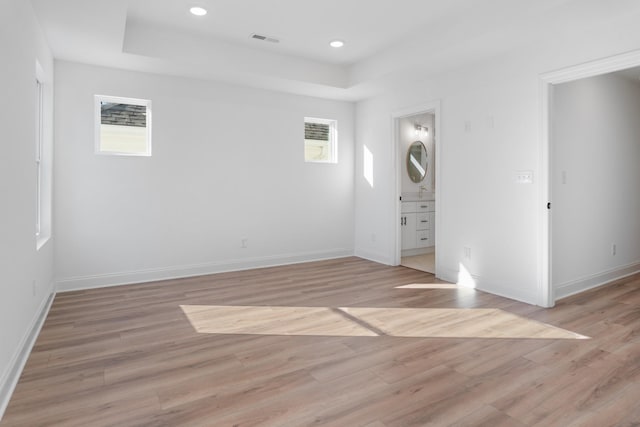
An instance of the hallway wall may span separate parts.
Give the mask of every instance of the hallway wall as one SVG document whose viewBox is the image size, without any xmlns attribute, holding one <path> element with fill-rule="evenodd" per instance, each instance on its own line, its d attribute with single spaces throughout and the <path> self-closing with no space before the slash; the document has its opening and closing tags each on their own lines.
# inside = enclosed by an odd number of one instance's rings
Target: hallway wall
<svg viewBox="0 0 640 427">
<path fill-rule="evenodd" d="M 552 270 L 553 284 L 557 297 L 566 296 L 632 272 L 640 271 L 640 169 L 638 165 L 640 156 L 640 79 L 614 73 L 557 85 L 553 87 L 552 152 Z M 613 255 L 613 244 L 617 248 Z"/>
</svg>

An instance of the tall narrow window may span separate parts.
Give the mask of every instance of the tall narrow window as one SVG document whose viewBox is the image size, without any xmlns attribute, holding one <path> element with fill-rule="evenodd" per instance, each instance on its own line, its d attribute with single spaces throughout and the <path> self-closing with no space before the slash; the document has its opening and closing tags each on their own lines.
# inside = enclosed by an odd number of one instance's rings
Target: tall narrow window
<svg viewBox="0 0 640 427">
<path fill-rule="evenodd" d="M 35 181 L 35 224 L 36 250 L 42 248 L 50 238 L 52 233 L 52 162 L 53 156 L 52 119 L 52 93 L 51 82 L 36 58 L 35 77 L 34 121 L 35 129 L 34 135 Z"/>
<path fill-rule="evenodd" d="M 151 101 L 138 99 L 95 95 L 96 124 L 96 152 L 100 154 L 128 155 L 139 156 L 151 156 Z"/>
<path fill-rule="evenodd" d="M 335 120 L 312 118 L 305 118 L 305 162 L 337 163 L 337 121 Z"/>
<path fill-rule="evenodd" d="M 44 85 L 40 80 L 36 79 L 36 159 L 36 219 L 36 236 L 39 240 L 42 234 L 43 224 L 43 168 L 44 136 Z"/>
</svg>

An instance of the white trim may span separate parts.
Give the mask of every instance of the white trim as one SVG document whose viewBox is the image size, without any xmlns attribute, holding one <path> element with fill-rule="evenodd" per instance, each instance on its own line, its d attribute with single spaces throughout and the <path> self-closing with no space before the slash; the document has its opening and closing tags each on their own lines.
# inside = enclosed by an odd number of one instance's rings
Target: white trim
<svg viewBox="0 0 640 427">
<path fill-rule="evenodd" d="M 513 281 L 501 282 L 493 280 L 489 284 L 481 277 L 473 275 L 473 277 L 476 282 L 476 289 L 488 293 L 509 299 L 527 303 L 525 304 L 535 305 L 537 295 L 534 290 L 529 291 L 530 287 L 523 292 L 523 288 L 513 286 Z"/>
<path fill-rule="evenodd" d="M 306 151 L 304 159 L 305 163 L 313 163 L 336 164 L 338 163 L 338 121 L 335 119 L 329 119 L 310 117 L 304 117 L 305 126 L 307 122 L 312 123 L 324 124 L 329 125 L 329 160 L 310 160 L 306 159 Z M 306 148 L 306 143 L 307 139 L 305 137 L 305 150 Z"/>
<path fill-rule="evenodd" d="M 376 252 L 360 249 L 356 249 L 355 256 L 375 262 L 386 265 L 392 266 L 396 266 L 399 264 L 394 264 L 394 260 L 389 258 L 387 255 Z"/>
<path fill-rule="evenodd" d="M 309 252 L 294 254 L 282 254 L 278 255 L 225 261 L 159 268 L 104 274 L 73 277 L 62 279 L 56 282 L 56 288 L 58 292 L 62 292 L 107 287 L 130 284 L 190 277 L 226 272 L 293 264 L 354 256 L 353 250 L 347 249 L 335 249 L 328 251 Z"/>
<path fill-rule="evenodd" d="M 56 294 L 54 290 L 47 299 L 43 300 L 40 306 L 30 324 L 30 326 L 20 342 L 7 368 L 0 379 L 0 420 L 1 420 L 29 356 L 47 316 Z"/>
<path fill-rule="evenodd" d="M 44 185 L 43 172 L 44 130 L 44 115 L 45 111 L 44 106 L 44 82 L 36 77 L 36 149 L 35 147 L 36 155 L 35 161 L 36 165 L 36 238 L 37 242 L 36 246 L 38 250 L 40 247 L 38 243 L 44 235 L 43 230 L 43 183 Z M 38 70 L 40 67 L 39 63 L 36 59 L 36 75 L 39 74 Z"/>
<path fill-rule="evenodd" d="M 461 287 L 474 289 L 513 300 L 531 304 L 535 301 L 535 292 L 528 293 L 528 292 L 523 293 L 521 288 L 515 289 L 512 281 L 504 282 L 501 283 L 494 280 L 488 282 L 482 277 L 474 274 L 470 274 L 475 286 L 470 286 L 463 284 L 458 284 L 460 271 L 454 269 L 443 267 L 439 272 L 441 280 L 457 284 Z"/>
<path fill-rule="evenodd" d="M 555 297 L 558 299 L 565 298 L 572 295 L 594 288 L 604 285 L 610 282 L 630 276 L 640 272 L 640 262 L 636 262 L 628 265 L 618 267 L 598 273 L 593 274 L 586 276 L 560 284 L 555 287 Z"/>
<path fill-rule="evenodd" d="M 541 230 L 539 238 L 540 246 L 538 299 L 538 305 L 545 307 L 551 307 L 555 304 L 551 257 L 552 241 L 551 216 L 546 207 L 546 202 L 552 202 L 552 210 L 553 204 L 551 186 L 551 137 L 550 132 L 552 124 L 551 114 L 552 92 L 553 85 L 577 80 L 640 66 L 640 49 L 605 58 L 546 73 L 540 75 L 541 99 L 541 142 L 540 146 L 541 168 L 541 176 L 540 207 L 542 212 L 539 217 Z M 569 286 L 573 289 L 573 282 L 568 282 L 556 287 L 560 288 Z M 582 283 L 584 279 L 576 279 L 575 283 Z"/>
<path fill-rule="evenodd" d="M 37 236 L 36 241 L 36 248 L 38 251 L 46 244 L 51 240 L 51 235 L 49 234 L 45 234 L 41 233 Z"/>
<path fill-rule="evenodd" d="M 400 223 L 401 211 L 400 198 L 402 194 L 401 186 L 402 178 L 402 169 L 399 162 L 399 147 L 400 143 L 398 122 L 402 118 L 425 113 L 434 113 L 434 120 L 435 172 L 435 189 L 436 199 L 441 199 L 442 183 L 441 175 L 442 165 L 441 159 L 442 147 L 441 106 L 440 100 L 434 100 L 434 101 L 421 105 L 394 111 L 391 115 L 392 128 L 392 150 L 391 157 L 393 166 L 392 171 L 392 178 L 395 182 L 395 191 L 392 199 L 394 215 L 394 219 L 392 236 L 394 236 L 393 259 L 393 265 L 399 265 L 401 260 L 402 245 L 401 244 L 401 232 Z M 442 203 L 436 203 L 435 228 L 436 232 L 435 247 L 439 246 L 441 237 L 441 233 L 436 231 L 443 228 L 438 225 L 442 219 L 441 213 Z M 436 249 L 435 261 L 436 277 L 440 278 L 440 260 Z"/>
<path fill-rule="evenodd" d="M 458 280 L 459 272 L 460 271 L 444 267 L 439 270 L 439 279 L 443 280 L 447 282 L 457 284 Z"/>
<path fill-rule="evenodd" d="M 37 181 L 35 239 L 36 250 L 40 250 L 52 236 L 52 189 L 53 149 L 53 83 L 50 77 L 46 75 L 38 59 L 35 60 L 37 94 L 36 103 L 37 108 L 35 152 L 36 176 Z"/>
<path fill-rule="evenodd" d="M 639 66 L 640 64 L 640 50 L 629 52 L 604 58 L 573 66 L 542 74 L 540 78 L 552 84 L 558 84 L 618 71 Z"/>
<path fill-rule="evenodd" d="M 540 258 L 538 260 L 539 270 L 538 281 L 538 289 L 537 305 L 544 307 L 553 307 L 555 303 L 552 290 L 551 277 L 551 212 L 547 207 L 547 203 L 551 203 L 550 154 L 550 125 L 551 93 L 551 85 L 542 79 L 540 84 L 541 104 L 541 132 L 543 142 L 540 147 L 540 172 L 539 211 L 540 233 L 538 237 Z"/>
</svg>

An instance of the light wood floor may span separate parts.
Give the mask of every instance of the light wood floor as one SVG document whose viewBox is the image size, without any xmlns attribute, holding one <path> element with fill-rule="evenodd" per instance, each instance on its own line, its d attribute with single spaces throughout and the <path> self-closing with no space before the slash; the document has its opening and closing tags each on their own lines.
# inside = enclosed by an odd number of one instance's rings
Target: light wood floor
<svg viewBox="0 0 640 427">
<path fill-rule="evenodd" d="M 436 273 L 435 266 L 435 253 L 426 254 L 404 257 L 401 258 L 401 265 L 407 267 L 429 273 Z"/>
<path fill-rule="evenodd" d="M 640 424 L 640 275 L 565 300 L 548 310 L 436 281 L 432 275 L 403 267 L 389 267 L 356 258 L 343 259 L 153 283 L 58 294 L 0 426 L 306 426 L 316 425 L 381 427 L 386 426 L 627 426 Z"/>
</svg>

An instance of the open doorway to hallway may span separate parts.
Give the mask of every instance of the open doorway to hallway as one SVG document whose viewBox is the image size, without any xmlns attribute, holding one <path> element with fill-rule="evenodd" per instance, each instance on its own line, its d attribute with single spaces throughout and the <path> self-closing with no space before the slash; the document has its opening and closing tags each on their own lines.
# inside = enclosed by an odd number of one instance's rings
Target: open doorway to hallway
<svg viewBox="0 0 640 427">
<path fill-rule="evenodd" d="M 551 190 L 553 198 L 552 232 L 551 241 L 552 284 L 556 298 L 562 298 L 640 271 L 640 191 L 640 170 L 637 166 L 640 154 L 640 69 L 638 67 L 554 85 L 552 93 L 551 162 Z"/>
<path fill-rule="evenodd" d="M 555 71 L 541 75 L 542 112 L 541 175 L 541 243 L 539 305 L 552 308 L 556 300 L 640 271 L 640 241 L 636 235 L 638 227 L 618 216 L 637 215 L 640 205 L 634 201 L 636 190 L 628 191 L 634 181 L 636 189 L 640 181 L 636 178 L 638 167 L 625 163 L 629 159 L 637 159 L 637 143 L 624 143 L 631 128 L 635 127 L 637 113 L 631 113 L 633 119 L 628 121 L 629 111 L 620 113 L 621 104 L 636 104 L 639 99 L 622 101 L 609 98 L 621 95 L 625 98 L 637 91 L 632 87 L 640 75 L 640 49 Z M 626 85 L 628 89 L 603 90 L 604 86 L 615 86 Z M 570 92 L 578 92 L 573 100 L 561 99 Z M 578 199 L 585 197 L 590 201 L 586 206 Z M 582 206 L 577 213 L 574 208 Z"/>
</svg>

